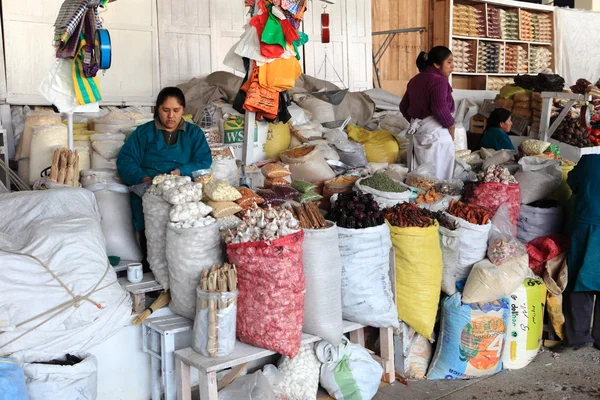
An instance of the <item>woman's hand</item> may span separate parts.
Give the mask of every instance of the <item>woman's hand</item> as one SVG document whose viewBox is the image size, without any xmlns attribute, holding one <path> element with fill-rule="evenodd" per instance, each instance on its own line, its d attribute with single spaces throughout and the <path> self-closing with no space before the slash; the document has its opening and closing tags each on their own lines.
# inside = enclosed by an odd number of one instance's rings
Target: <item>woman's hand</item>
<svg viewBox="0 0 600 400">
<path fill-rule="evenodd" d="M 455 125 L 452 125 L 452 126 L 448 128 L 449 133 L 453 140 L 455 139 Z"/>
<path fill-rule="evenodd" d="M 181 174 L 180 170 L 178 169 L 176 169 L 170 172 L 171 175 L 175 175 L 180 176 Z"/>
<path fill-rule="evenodd" d="M 142 183 L 151 182 L 152 182 L 153 179 L 150 177 L 148 176 L 142 179 Z"/>
</svg>

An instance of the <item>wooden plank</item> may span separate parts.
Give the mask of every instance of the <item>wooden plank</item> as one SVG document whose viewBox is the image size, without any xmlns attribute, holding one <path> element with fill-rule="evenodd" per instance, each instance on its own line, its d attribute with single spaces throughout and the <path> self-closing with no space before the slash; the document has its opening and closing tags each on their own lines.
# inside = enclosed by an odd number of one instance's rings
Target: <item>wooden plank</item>
<svg viewBox="0 0 600 400">
<path fill-rule="evenodd" d="M 152 292 L 157 291 L 162 291 L 163 289 L 162 285 L 159 284 L 151 273 L 146 273 L 140 283 L 130 283 L 126 277 L 118 278 L 119 282 L 124 289 L 133 294 L 139 294 Z"/>
<path fill-rule="evenodd" d="M 201 370 L 198 371 L 199 383 L 199 392 L 201 400 L 218 400 L 218 392 L 217 385 L 216 372 L 208 372 Z"/>
<path fill-rule="evenodd" d="M 392 384 L 395 380 L 395 373 L 394 356 L 395 358 L 393 335 L 393 329 L 389 328 L 380 328 L 380 352 L 384 370 L 383 381 Z"/>
<path fill-rule="evenodd" d="M 177 352 L 175 361 L 176 367 L 176 374 L 177 396 L 177 400 L 192 400 L 191 391 L 190 366 L 183 361 L 177 357 Z"/>
<path fill-rule="evenodd" d="M 218 384 L 218 388 L 217 390 L 219 391 L 226 387 L 236 379 L 243 371 L 249 364 L 250 363 L 243 363 L 233 368 Z"/>
<path fill-rule="evenodd" d="M 139 294 L 131 294 L 132 300 L 132 309 L 135 314 L 142 313 L 146 308 L 145 295 L 146 294 L 143 293 Z"/>
</svg>

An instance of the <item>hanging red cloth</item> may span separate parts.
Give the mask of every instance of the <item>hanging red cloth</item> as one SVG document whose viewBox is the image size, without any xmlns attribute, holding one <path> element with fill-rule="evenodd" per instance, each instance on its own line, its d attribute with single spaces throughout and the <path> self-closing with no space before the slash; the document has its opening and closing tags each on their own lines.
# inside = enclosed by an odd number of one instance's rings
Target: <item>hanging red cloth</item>
<svg viewBox="0 0 600 400">
<path fill-rule="evenodd" d="M 269 12 L 264 3 L 264 0 L 259 0 L 258 4 L 261 11 L 261 15 L 256 15 L 250 19 L 250 24 L 256 28 L 257 32 L 260 42 L 260 50 L 262 55 L 268 58 L 281 58 L 285 50 L 282 46 L 273 44 L 267 44 L 263 43 L 261 39 L 263 34 L 264 29 L 269 17 Z"/>
</svg>

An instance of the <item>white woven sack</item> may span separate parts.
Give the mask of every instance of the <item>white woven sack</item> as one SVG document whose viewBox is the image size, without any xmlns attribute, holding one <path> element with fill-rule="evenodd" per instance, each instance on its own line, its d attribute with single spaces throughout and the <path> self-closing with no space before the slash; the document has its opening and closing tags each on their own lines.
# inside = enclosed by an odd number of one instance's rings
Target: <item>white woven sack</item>
<svg viewBox="0 0 600 400">
<path fill-rule="evenodd" d="M 362 178 L 357 180 L 355 184 L 354 189 L 363 192 L 372 194 L 375 201 L 382 207 L 392 207 L 397 204 L 409 202 L 411 194 L 411 191 L 407 186 L 407 190 L 403 192 L 385 192 L 366 186 L 360 184 L 366 178 Z"/>
<path fill-rule="evenodd" d="M 130 195 L 127 186 L 115 183 L 91 185 L 86 188 L 94 193 L 102 219 L 102 230 L 106 239 L 107 256 L 119 256 L 122 260 L 133 261 L 142 261 L 142 254 L 139 245 L 137 241 L 132 219 L 130 200 Z"/>
<path fill-rule="evenodd" d="M 439 230 L 440 246 L 442 251 L 443 263 L 443 267 L 442 290 L 446 295 L 450 296 L 456 293 L 456 274 L 460 243 L 460 235 L 461 229 L 459 226 L 456 230 L 452 231 L 440 225 Z"/>
<path fill-rule="evenodd" d="M 342 262 L 342 310 L 344 319 L 370 326 L 379 328 L 398 327 L 397 309 L 394 302 L 389 275 L 390 262 L 391 236 L 387 224 L 383 224 L 377 227 L 354 229 L 338 228 L 339 235 L 339 245 Z"/>
<path fill-rule="evenodd" d="M 486 258 L 488 243 L 488 237 L 492 226 L 491 221 L 484 225 L 472 224 L 461 218 L 449 215 L 450 220 L 458 222 L 460 229 L 460 241 L 458 253 L 458 261 L 456 267 L 456 282 L 461 281 L 467 278 L 474 264 L 479 262 Z"/>
<path fill-rule="evenodd" d="M 221 245 L 218 224 L 214 223 L 206 227 L 182 229 L 170 225 L 167 227 L 166 254 L 169 272 L 169 283 L 171 295 L 171 301 L 169 305 L 172 311 L 188 319 L 194 319 L 196 307 L 196 289 L 199 284 L 201 276 L 203 270 L 224 263 L 224 258 Z"/>
<path fill-rule="evenodd" d="M 328 229 L 304 229 L 303 260 L 306 289 L 304 307 L 304 332 L 317 336 L 335 345 L 340 343 L 343 333 L 342 307 L 341 296 L 341 276 L 342 272 L 341 258 L 339 250 L 338 227 L 331 223 Z"/>
<path fill-rule="evenodd" d="M 549 236 L 563 232 L 563 211 L 562 207 L 543 208 L 534 207 L 526 205 L 521 205 L 520 213 L 517 225 L 517 238 L 522 242 L 527 243 L 539 237 Z"/>
<path fill-rule="evenodd" d="M 93 400 L 97 399 L 97 393 L 98 367 L 96 358 L 92 355 L 76 355 L 84 360 L 79 363 L 71 366 L 40 364 L 40 362 L 47 362 L 56 359 L 64 359 L 65 354 L 53 355 L 42 353 L 29 353 L 19 358 L 24 361 L 23 368 L 26 378 L 29 400 L 68 399 L 80 399 Z"/>
<path fill-rule="evenodd" d="M 171 205 L 160 197 L 146 192 L 142 200 L 144 213 L 145 229 L 145 233 L 147 241 L 147 260 L 157 282 L 162 285 L 165 290 L 169 290 L 169 276 L 168 265 L 166 255 L 166 235 Z"/>
</svg>

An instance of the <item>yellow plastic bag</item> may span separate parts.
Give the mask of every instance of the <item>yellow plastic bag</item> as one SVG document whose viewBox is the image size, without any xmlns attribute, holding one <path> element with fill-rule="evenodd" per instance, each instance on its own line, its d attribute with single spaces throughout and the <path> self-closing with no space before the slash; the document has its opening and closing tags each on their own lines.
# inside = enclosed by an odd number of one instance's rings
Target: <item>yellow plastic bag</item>
<svg viewBox="0 0 600 400">
<path fill-rule="evenodd" d="M 269 124 L 269 128 L 267 137 L 266 148 L 266 158 L 274 158 L 278 157 L 281 152 L 287 150 L 291 143 L 291 136 L 289 124 L 281 123 L 277 124 Z"/>
<path fill-rule="evenodd" d="M 572 195 L 571 189 L 567 183 L 568 174 L 573 170 L 574 166 L 568 165 L 561 166 L 562 174 L 562 180 L 558 188 L 553 191 L 548 197 L 548 199 L 557 201 L 564 206 Z"/>
<path fill-rule="evenodd" d="M 439 227 L 437 221 L 433 226 L 425 228 L 413 227 L 403 228 L 390 226 L 392 243 L 395 250 L 395 267 L 396 299 L 399 318 L 415 330 L 420 335 L 431 341 L 437 312 L 440 295 L 443 269 L 442 254 L 439 241 Z"/>
<path fill-rule="evenodd" d="M 294 88 L 296 79 L 301 75 L 302 71 L 301 67 L 297 59 L 293 57 L 286 59 L 277 59 L 269 63 L 264 64 L 259 67 L 259 85 L 279 92 Z"/>
<path fill-rule="evenodd" d="M 499 97 L 505 99 L 513 99 L 513 97 L 517 94 L 531 94 L 531 91 L 529 91 L 523 88 L 513 84 L 508 84 L 510 85 L 506 85 L 500 90 Z"/>
<path fill-rule="evenodd" d="M 355 125 L 349 125 L 347 129 L 348 136 L 357 142 L 363 143 L 365 147 L 367 161 L 371 163 L 385 163 L 392 164 L 396 163 L 399 153 L 399 147 L 398 143 L 392 134 L 386 130 L 370 131 L 361 128 Z"/>
</svg>

